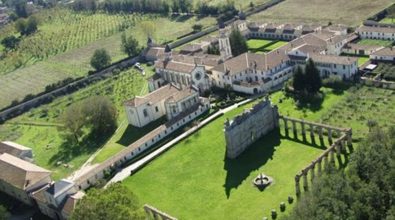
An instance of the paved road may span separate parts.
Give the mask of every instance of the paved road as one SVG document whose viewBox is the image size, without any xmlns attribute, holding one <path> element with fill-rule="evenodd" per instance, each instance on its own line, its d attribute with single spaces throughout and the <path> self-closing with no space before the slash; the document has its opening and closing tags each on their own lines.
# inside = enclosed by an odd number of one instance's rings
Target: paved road
<svg viewBox="0 0 395 220">
<path fill-rule="evenodd" d="M 156 157 L 164 152 L 183 139 L 187 137 L 198 130 L 203 126 L 209 123 L 214 119 L 222 114 L 226 113 L 237 108 L 238 106 L 250 102 L 255 98 L 251 98 L 235 104 L 231 106 L 221 110 L 212 115 L 187 131 L 180 135 L 176 138 L 159 148 L 146 156 L 132 164 L 126 167 L 121 170 L 107 183 L 105 187 L 112 183 L 120 182 L 128 177 L 133 173 L 155 158 Z"/>
</svg>

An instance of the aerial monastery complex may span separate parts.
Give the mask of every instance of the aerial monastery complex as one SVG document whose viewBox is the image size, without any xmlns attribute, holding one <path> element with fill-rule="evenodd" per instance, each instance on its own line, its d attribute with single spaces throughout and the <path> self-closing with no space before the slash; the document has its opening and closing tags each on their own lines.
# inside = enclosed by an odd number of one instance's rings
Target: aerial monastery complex
<svg viewBox="0 0 395 220">
<path fill-rule="evenodd" d="M 156 45 L 150 37 L 147 42 L 147 47 L 143 52 L 142 56 L 146 62 L 150 62 L 155 67 L 155 73 L 148 81 L 149 95 L 130 97 L 124 104 L 129 124 L 140 128 L 165 116 L 166 122 L 127 147 L 114 156 L 75 177 L 52 182 L 51 172 L 34 164 L 34 155 L 31 149 L 12 142 L 0 142 L 0 170 L 8 170 L 0 173 L 0 190 L 28 205 L 37 206 L 44 214 L 56 219 L 68 219 L 77 202 L 84 196 L 83 191 L 104 178 L 107 173 L 114 172 L 121 166 L 181 128 L 207 112 L 211 106 L 209 99 L 203 97 L 214 88 L 220 88 L 250 95 L 266 94 L 281 87 L 283 83 L 292 77 L 294 70 L 297 66 L 304 67 L 309 59 L 314 60 L 322 78 L 333 76 L 345 80 L 353 79 L 358 72 L 357 58 L 340 55 L 344 52 L 348 53 L 369 55 L 372 60 L 395 61 L 395 48 L 363 46 L 352 43 L 359 38 L 395 40 L 395 28 L 386 28 L 361 26 L 356 32 L 350 33 L 347 27 L 336 25 L 327 27 L 299 24 L 279 24 L 250 22 L 243 20 L 238 20 L 228 27 L 221 26 L 217 37 L 207 37 L 199 43 L 186 46 L 177 51 L 169 46 Z M 338 128 L 291 118 L 279 115 L 277 107 L 272 105 L 270 100 L 266 99 L 232 119 L 227 120 L 224 125 L 224 134 L 226 142 L 226 157 L 234 160 L 259 138 L 273 130 L 279 128 L 280 121 L 284 121 L 288 135 L 288 123 L 292 123 L 292 128 L 296 136 L 299 123 L 303 136 L 309 131 L 314 141 L 314 130 L 318 131 L 320 140 L 323 140 L 323 130 L 327 130 L 328 139 L 332 146 L 324 154 L 295 177 L 296 192 L 300 193 L 299 181 L 303 180 L 307 184 L 307 173 L 312 171 L 314 176 L 314 168 L 320 166 L 322 161 L 326 160 L 335 153 L 340 153 L 346 145 L 351 146 L 351 129 Z M 287 43 L 269 52 L 261 53 L 247 52 L 233 57 L 229 36 L 232 28 L 238 29 L 246 39 L 256 38 L 263 39 L 286 40 Z M 218 45 L 219 55 L 207 54 L 207 48 L 211 45 Z M 259 175 L 257 182 L 264 180 L 265 175 Z M 337 139 L 332 141 L 332 135 L 336 132 Z M 151 212 L 155 208 L 148 208 Z"/>
</svg>

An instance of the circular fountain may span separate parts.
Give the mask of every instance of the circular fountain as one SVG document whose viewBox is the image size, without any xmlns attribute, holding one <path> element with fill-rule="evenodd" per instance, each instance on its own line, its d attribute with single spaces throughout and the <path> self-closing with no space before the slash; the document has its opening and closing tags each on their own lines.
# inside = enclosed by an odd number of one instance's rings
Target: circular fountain
<svg viewBox="0 0 395 220">
<path fill-rule="evenodd" d="M 273 179 L 271 177 L 264 175 L 266 174 L 260 173 L 255 179 L 254 177 L 253 183 L 255 186 L 261 189 L 264 188 L 272 183 Z"/>
</svg>

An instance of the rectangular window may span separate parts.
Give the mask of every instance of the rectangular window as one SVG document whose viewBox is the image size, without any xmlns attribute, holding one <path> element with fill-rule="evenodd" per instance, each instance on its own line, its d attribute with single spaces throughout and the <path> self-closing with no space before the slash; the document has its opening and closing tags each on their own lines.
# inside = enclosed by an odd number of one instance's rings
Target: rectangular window
<svg viewBox="0 0 395 220">
<path fill-rule="evenodd" d="M 157 106 L 155 108 L 156 112 L 160 111 L 159 110 Z"/>
</svg>

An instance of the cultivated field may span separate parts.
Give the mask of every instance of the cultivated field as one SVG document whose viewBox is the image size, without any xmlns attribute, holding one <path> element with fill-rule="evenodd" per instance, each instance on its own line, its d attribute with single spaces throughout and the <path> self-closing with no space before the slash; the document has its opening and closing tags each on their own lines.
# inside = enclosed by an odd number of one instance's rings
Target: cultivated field
<svg viewBox="0 0 395 220">
<path fill-rule="evenodd" d="M 27 66 L 39 61 L 47 59 L 47 58 L 66 51 L 84 46 L 99 39 L 110 36 L 121 31 L 133 27 L 136 23 L 149 18 L 141 15 L 111 15 L 99 13 L 95 14 L 76 13 L 69 10 L 54 8 L 56 9 L 44 10 L 36 15 L 40 21 L 38 28 L 38 32 L 30 36 L 23 37 L 16 51 L 8 53 L 4 59 L 0 61 L 0 73 L 6 73 L 20 67 Z M 19 35 L 11 28 L 6 32 L 0 32 L 0 39 L 11 34 Z M 13 27 L 13 24 L 8 25 Z"/>
<path fill-rule="evenodd" d="M 181 219 L 261 219 L 265 216 L 269 217 L 271 208 L 279 211 L 279 205 L 282 201 L 286 202 L 287 196 L 294 194 L 294 185 L 293 178 L 296 173 L 322 152 L 322 147 L 308 145 L 278 136 L 275 131 L 261 139 L 248 150 L 238 159 L 233 162 L 225 159 L 225 143 L 222 129 L 224 120 L 242 111 L 246 107 L 242 107 L 214 121 L 190 137 L 175 146 L 163 155 L 123 182 L 127 186 L 137 194 L 143 203 L 150 204 Z M 272 101 L 278 105 L 281 114 L 313 121 L 344 127 L 352 127 L 355 146 L 357 147 L 358 141 L 368 133 L 367 121 L 373 119 L 385 127 L 395 123 L 395 118 L 391 117 L 395 112 L 390 106 L 395 105 L 394 91 L 365 87 L 339 92 L 335 92 L 329 89 L 323 89 L 326 98 L 321 104 L 300 109 L 296 107 L 293 99 L 285 97 L 281 91 L 272 95 Z M 273 177 L 275 182 L 261 193 L 253 186 L 251 180 L 261 172 Z M 288 205 L 286 213 L 293 207 Z"/>
<path fill-rule="evenodd" d="M 117 19 L 134 20 L 134 15 L 125 16 L 125 18 L 119 15 L 118 16 L 102 14 L 87 15 L 85 14 L 81 15 L 62 10 L 61 13 L 66 13 L 65 17 L 71 17 L 63 20 L 51 21 L 47 24 L 39 27 L 40 32 L 32 36 L 32 39 L 41 40 L 35 36 L 48 31 L 49 36 L 55 35 L 56 28 L 51 32 L 49 26 L 58 26 L 64 28 L 63 31 L 68 30 L 68 21 L 83 20 L 87 23 L 91 21 L 93 27 L 78 23 L 69 26 L 74 27 L 76 34 L 69 34 L 63 38 L 59 45 L 66 45 L 68 51 L 64 52 L 55 49 L 63 46 L 56 45 L 57 36 L 50 39 L 46 38 L 44 45 L 49 42 L 49 46 L 45 46 L 46 50 L 51 51 L 55 51 L 60 54 L 43 60 L 32 65 L 27 61 L 27 66 L 0 76 L 0 108 L 6 107 L 14 100 L 20 100 L 29 94 L 35 94 L 44 91 L 45 86 L 62 80 L 68 77 L 76 77 L 86 75 L 88 71 L 93 69 L 90 66 L 90 58 L 95 50 L 99 48 L 104 48 L 110 53 L 113 62 L 127 57 L 121 50 L 121 33 L 119 29 L 119 25 L 112 25 L 113 29 L 109 28 L 105 28 L 105 23 L 96 22 L 99 18 L 103 18 L 104 21 L 117 18 Z M 214 18 L 208 18 L 200 19 L 193 17 L 179 17 L 171 18 L 145 15 L 138 19 L 154 23 L 156 30 L 153 34 L 155 40 L 159 43 L 167 42 L 175 39 L 179 36 L 186 34 L 192 31 L 192 25 L 196 23 L 200 23 L 205 27 L 216 23 Z M 132 26 L 125 30 L 127 35 L 132 35 L 139 40 L 141 46 L 145 46 L 146 40 L 146 35 L 144 31 L 144 26 L 145 22 L 139 23 L 133 22 Z M 0 67 L 2 62 L 8 62 L 7 59 L 0 61 Z M 88 44 L 87 42 L 93 39 L 97 39 Z M 92 30 L 103 30 L 96 33 Z M 104 37 L 106 35 L 112 35 L 108 37 Z M 84 41 L 86 46 L 82 46 Z M 99 39 L 101 35 L 103 38 Z"/>
<path fill-rule="evenodd" d="M 369 0 L 338 0 L 334 1 L 322 0 L 287 0 L 267 10 L 253 16 L 248 19 L 259 21 L 286 23 L 315 23 L 325 25 L 329 22 L 342 24 L 356 26 L 363 22 L 368 17 L 389 6 L 394 1 L 390 0 L 377 0 L 373 1 Z"/>
<path fill-rule="evenodd" d="M 102 146 L 105 143 L 90 143 L 80 147 L 76 146 L 65 145 L 64 140 L 61 134 L 56 128 L 61 125 L 58 120 L 59 115 L 63 112 L 65 108 L 71 104 L 95 95 L 104 95 L 109 96 L 116 105 L 119 113 L 119 124 L 124 123 L 126 117 L 124 111 L 123 102 L 131 98 L 135 95 L 139 95 L 147 93 L 147 84 L 145 78 L 140 73 L 133 69 L 120 73 L 122 74 L 99 82 L 91 85 L 86 88 L 67 96 L 57 99 L 48 105 L 44 105 L 7 122 L 3 125 L 0 125 L 0 140 L 11 140 L 33 149 L 34 157 L 37 164 L 53 171 L 53 178 L 57 179 L 65 177 L 75 170 L 79 168 L 97 148 Z M 69 167 L 55 164 L 58 162 L 69 165 Z M 147 71 L 147 78 L 153 72 Z"/>
<path fill-rule="evenodd" d="M 255 0 L 247 1 L 241 0 L 237 0 L 232 2 L 236 3 L 235 4 L 235 7 L 238 9 L 245 9 L 249 7 L 251 2 L 255 5 L 262 4 L 267 2 L 270 0 Z M 227 2 L 226 0 L 194 0 L 194 5 L 198 5 L 201 2 L 205 2 L 209 4 L 210 5 L 216 6 L 221 5 Z"/>
</svg>

